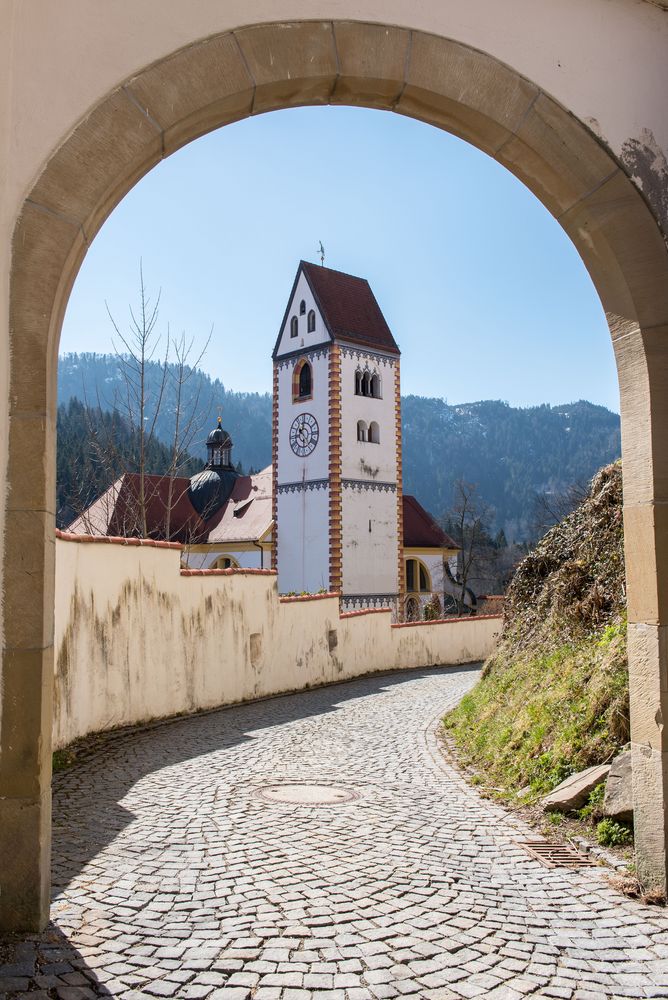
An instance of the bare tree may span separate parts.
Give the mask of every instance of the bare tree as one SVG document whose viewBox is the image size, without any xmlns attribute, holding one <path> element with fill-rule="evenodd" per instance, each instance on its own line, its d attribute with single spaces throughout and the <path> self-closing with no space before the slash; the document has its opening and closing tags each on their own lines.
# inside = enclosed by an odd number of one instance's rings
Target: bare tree
<svg viewBox="0 0 668 1000">
<path fill-rule="evenodd" d="M 201 395 L 203 382 L 197 369 L 211 341 L 212 329 L 201 351 L 195 355 L 194 339 L 187 339 L 185 332 L 173 339 L 167 326 L 166 338 L 158 330 L 160 291 L 153 299 L 148 293 L 140 261 L 138 302 L 136 308 L 130 306 L 128 327 L 124 330 L 106 305 L 115 334 L 112 344 L 120 372 L 120 387 L 116 386 L 112 399 L 102 399 L 98 388 L 96 403 L 91 407 L 84 386 L 84 397 L 89 417 L 89 436 L 91 460 L 104 474 L 103 478 L 111 484 L 96 506 L 96 515 L 91 515 L 87 509 L 90 499 L 81 505 L 80 516 L 90 533 L 99 533 L 90 517 L 103 521 L 105 504 L 109 518 L 114 513 L 117 530 L 127 536 L 147 537 L 155 526 L 155 514 L 149 519 L 149 510 L 157 495 L 164 510 L 164 522 L 160 530 L 161 536 L 170 541 L 173 531 L 172 514 L 180 498 L 175 486 L 185 464 L 192 457 L 187 453 L 202 429 Z M 170 444 L 162 444 L 161 451 L 167 450 L 169 458 L 162 463 L 157 481 L 149 475 L 158 442 L 156 432 L 158 421 L 168 405 L 171 412 Z M 132 488 L 123 489 L 123 510 L 117 508 L 118 482 L 125 473 L 133 473 Z M 128 429 L 132 448 L 129 456 L 126 436 L 119 433 L 121 423 Z M 104 411 L 112 411 L 112 421 L 96 419 Z M 90 496 L 89 484 L 82 484 L 81 498 Z"/>
<path fill-rule="evenodd" d="M 541 538 L 546 532 L 574 510 L 589 496 L 589 484 L 581 480 L 573 483 L 561 491 L 546 491 L 535 495 L 533 500 L 531 520 L 531 533 L 534 539 Z"/>
<path fill-rule="evenodd" d="M 147 537 L 146 451 L 154 438 L 156 423 L 160 410 L 168 375 L 168 365 L 170 342 L 168 337 L 156 399 L 152 399 L 147 383 L 147 364 L 153 360 L 160 346 L 161 338 L 156 329 L 159 313 L 160 291 L 152 303 L 145 285 L 142 264 L 140 260 L 140 294 L 137 314 L 130 305 L 130 320 L 128 332 L 123 334 L 107 304 L 107 311 L 123 351 L 112 338 L 112 345 L 119 361 L 123 378 L 127 419 L 138 440 L 138 514 L 141 537 Z M 153 417 L 148 416 L 150 403 Z"/>
<path fill-rule="evenodd" d="M 189 360 L 193 350 L 193 340 L 186 341 L 185 331 L 178 339 L 173 340 L 175 363 L 169 370 L 170 377 L 173 381 L 175 390 L 174 421 L 174 430 L 170 465 L 168 471 L 168 485 L 165 524 L 165 538 L 171 539 L 171 519 L 174 501 L 174 484 L 189 449 L 202 427 L 199 404 L 201 395 L 202 380 L 197 381 L 195 399 L 191 400 L 188 412 L 184 413 L 183 402 L 183 393 L 188 384 L 196 374 L 199 365 L 209 345 L 213 331 L 212 329 L 201 351 L 190 365 Z"/>
<path fill-rule="evenodd" d="M 460 549 L 456 582 L 457 615 L 465 614 L 469 609 L 470 602 L 466 600 L 469 589 L 469 583 L 475 567 L 489 558 L 489 536 L 488 527 L 490 512 L 489 508 L 480 498 L 477 485 L 460 479 L 455 482 L 453 492 L 453 506 L 447 521 L 448 525 Z"/>
</svg>

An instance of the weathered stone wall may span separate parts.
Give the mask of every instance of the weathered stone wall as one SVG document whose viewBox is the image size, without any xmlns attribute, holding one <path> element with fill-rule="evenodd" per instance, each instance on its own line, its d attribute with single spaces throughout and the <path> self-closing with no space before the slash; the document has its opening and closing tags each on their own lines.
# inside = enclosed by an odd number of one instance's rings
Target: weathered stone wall
<svg viewBox="0 0 668 1000">
<path fill-rule="evenodd" d="M 54 698 L 54 746 L 60 747 L 87 733 L 338 681 L 377 671 L 481 660 L 491 652 L 500 630 L 501 618 L 487 617 L 405 626 L 391 626 L 389 611 L 339 615 L 337 596 L 317 595 L 310 598 L 278 598 L 275 573 L 255 570 L 181 571 L 179 546 L 82 543 L 59 539 L 56 544 L 56 656 Z"/>
</svg>

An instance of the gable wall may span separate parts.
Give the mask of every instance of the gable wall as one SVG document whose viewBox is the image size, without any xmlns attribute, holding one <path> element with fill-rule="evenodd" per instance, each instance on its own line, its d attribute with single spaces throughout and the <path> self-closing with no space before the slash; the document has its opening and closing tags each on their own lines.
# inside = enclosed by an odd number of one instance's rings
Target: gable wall
<svg viewBox="0 0 668 1000">
<path fill-rule="evenodd" d="M 308 281 L 301 272 L 279 336 L 276 357 L 304 348 L 306 350 L 320 344 L 330 342 L 330 337 L 312 293 Z M 310 334 L 307 330 L 307 321 L 308 313 L 312 308 L 316 314 L 315 330 Z M 291 337 L 290 328 L 292 316 L 297 316 L 299 333 L 296 338 Z M 305 300 L 306 310 L 304 315 L 299 315 L 299 308 L 301 300 Z"/>
</svg>

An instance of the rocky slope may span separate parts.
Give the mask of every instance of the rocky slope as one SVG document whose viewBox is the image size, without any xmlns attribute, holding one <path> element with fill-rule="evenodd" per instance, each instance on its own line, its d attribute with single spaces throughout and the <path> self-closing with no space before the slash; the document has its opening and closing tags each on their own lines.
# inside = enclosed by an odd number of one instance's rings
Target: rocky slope
<svg viewBox="0 0 668 1000">
<path fill-rule="evenodd" d="M 622 515 L 622 475 L 619 463 L 605 467 L 593 478 L 587 499 L 571 514 L 549 531 L 520 565 L 508 591 L 503 635 L 496 655 L 486 664 L 480 683 L 444 721 L 465 762 L 503 797 L 532 802 L 570 774 L 591 765 L 611 760 L 628 739 L 628 685 Z"/>
</svg>

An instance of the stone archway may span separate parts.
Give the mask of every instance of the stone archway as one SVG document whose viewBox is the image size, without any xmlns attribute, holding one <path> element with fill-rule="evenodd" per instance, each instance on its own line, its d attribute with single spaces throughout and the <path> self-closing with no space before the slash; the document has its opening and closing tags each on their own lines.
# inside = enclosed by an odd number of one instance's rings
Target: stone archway
<svg viewBox="0 0 668 1000">
<path fill-rule="evenodd" d="M 554 99 L 506 64 L 469 46 L 426 32 L 362 22 L 307 21 L 257 25 L 217 34 L 165 56 L 106 95 L 51 155 L 25 198 L 14 232 L 10 284 L 10 430 L 4 566 L 4 635 L 0 792 L 0 858 L 12 858 L 11 871 L 2 872 L 0 927 L 20 930 L 44 924 L 48 914 L 50 825 L 50 695 L 53 665 L 54 543 L 56 364 L 60 327 L 71 286 L 89 244 L 106 217 L 133 184 L 163 157 L 200 135 L 248 115 L 304 104 L 351 103 L 409 115 L 455 133 L 492 155 L 516 174 L 560 221 L 586 263 L 607 312 L 618 362 L 622 404 L 634 763 L 640 872 L 651 882 L 665 886 L 667 828 L 664 801 L 668 772 L 662 722 L 668 657 L 662 625 L 668 613 L 668 394 L 663 390 L 668 377 L 668 258 L 657 215 L 604 143 Z M 26 453 L 40 458 L 26 465 Z"/>
</svg>

